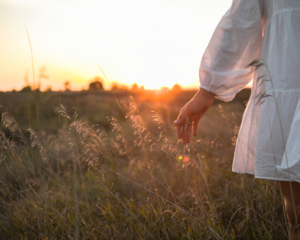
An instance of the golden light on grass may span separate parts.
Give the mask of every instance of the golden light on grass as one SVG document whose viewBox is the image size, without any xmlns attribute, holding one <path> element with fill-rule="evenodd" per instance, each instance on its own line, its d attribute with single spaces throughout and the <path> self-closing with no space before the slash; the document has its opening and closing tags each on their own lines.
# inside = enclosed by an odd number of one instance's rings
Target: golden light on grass
<svg viewBox="0 0 300 240">
<path fill-rule="evenodd" d="M 46 84 L 54 90 L 65 88 L 63 92 L 49 92 L 31 91 L 13 92 L 0 92 L 1 105 L 0 154 L 0 239 L 132 239 L 264 239 L 268 236 L 276 236 L 280 239 L 287 239 L 284 214 L 276 186 L 264 180 L 257 181 L 232 173 L 230 168 L 234 148 L 230 147 L 236 139 L 236 122 L 240 121 L 245 104 L 231 103 L 220 113 L 216 104 L 202 119 L 198 137 L 192 138 L 190 147 L 183 147 L 177 138 L 172 123 L 182 106 L 194 95 L 194 91 L 169 90 L 161 86 L 170 87 L 177 83 L 184 87 L 198 86 L 198 69 L 201 56 L 215 26 L 232 0 L 205 1 L 201 0 L 173 1 L 169 0 L 113 0 L 109 1 L 49 0 L 0 0 L 1 68 L 2 90 L 21 89 L 25 84 L 34 86 L 34 78 L 29 73 L 32 66 L 35 70 L 36 83 Z M 93 91 L 69 92 L 69 85 L 72 90 L 80 90 L 99 79 L 98 75 L 109 81 L 106 89 L 116 86 L 116 90 L 109 92 L 101 91 L 98 83 Z M 130 85 L 136 82 L 140 86 L 131 92 L 123 91 L 122 84 Z M 27 28 L 31 43 L 29 48 L 24 24 Z M 147 88 L 160 90 L 142 91 L 143 84 Z M 231 112 L 236 112 L 237 119 Z"/>
<path fill-rule="evenodd" d="M 132 98 L 125 97 L 117 104 L 115 97 L 120 98 L 124 92 L 98 94 L 85 92 L 67 92 L 39 92 L 38 105 L 41 131 L 36 131 L 35 99 L 32 92 L 0 93 L 1 105 L 8 107 L 9 114 L 3 107 L 0 135 L 0 204 L 1 208 L 0 225 L 0 239 L 18 239 L 23 236 L 32 239 L 38 239 L 41 235 L 48 236 L 52 239 L 168 239 L 251 239 L 254 234 L 262 239 L 266 236 L 276 235 L 280 239 L 286 239 L 285 217 L 278 191 L 274 185 L 265 180 L 256 180 L 230 172 L 235 148 L 228 148 L 234 141 L 235 121 L 240 121 L 242 112 L 238 102 L 228 104 L 221 114 L 216 104 L 201 120 L 202 127 L 197 138 L 192 138 L 193 147 L 185 148 L 178 142 L 175 129 L 168 127 L 168 109 L 161 104 L 162 100 L 157 101 L 152 98 L 142 102 L 144 92 L 136 92 Z M 170 119 L 174 120 L 180 108 L 193 95 L 193 91 L 186 91 L 181 98 L 170 99 Z M 150 113 L 152 109 L 156 110 L 153 118 Z M 232 112 L 237 112 L 237 118 L 233 117 Z"/>
</svg>

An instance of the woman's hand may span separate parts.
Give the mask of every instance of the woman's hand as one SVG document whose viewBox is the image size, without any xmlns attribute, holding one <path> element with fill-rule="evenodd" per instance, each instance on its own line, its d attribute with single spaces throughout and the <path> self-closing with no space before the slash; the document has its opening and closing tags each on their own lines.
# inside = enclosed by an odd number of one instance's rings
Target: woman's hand
<svg viewBox="0 0 300 240">
<path fill-rule="evenodd" d="M 182 139 L 184 145 L 185 144 L 190 142 L 191 130 L 191 126 L 193 126 L 193 133 L 195 137 L 197 134 L 198 128 L 198 124 L 203 115 L 205 114 L 212 104 L 214 99 L 214 94 L 205 90 L 201 88 L 200 89 L 196 94 L 181 110 L 179 115 L 177 119 L 174 123 L 176 126 L 178 139 Z"/>
</svg>

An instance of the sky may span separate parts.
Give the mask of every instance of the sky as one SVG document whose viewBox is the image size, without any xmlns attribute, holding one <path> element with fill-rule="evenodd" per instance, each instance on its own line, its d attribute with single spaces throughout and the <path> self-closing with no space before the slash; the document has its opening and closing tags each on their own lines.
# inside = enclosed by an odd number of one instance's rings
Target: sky
<svg viewBox="0 0 300 240">
<path fill-rule="evenodd" d="M 202 56 L 216 26 L 231 4 L 232 0 L 80 0 L 0 0 L 0 72 L 1 86 L 0 91 L 18 90 L 26 85 L 25 77 L 33 85 L 33 74 L 31 60 L 31 53 L 26 28 L 29 34 L 32 50 L 36 82 L 41 82 L 41 88 L 46 90 L 50 85 L 53 90 L 64 89 L 64 83 L 69 80 L 71 88 L 75 90 L 86 89 L 92 78 L 97 75 L 104 77 L 98 66 L 99 63 L 110 83 L 115 82 L 129 85 L 136 83 L 150 89 L 155 89 L 163 86 L 172 87 L 176 82 L 186 88 L 199 86 L 198 71 Z M 42 68 L 48 77 L 39 79 Z"/>
</svg>

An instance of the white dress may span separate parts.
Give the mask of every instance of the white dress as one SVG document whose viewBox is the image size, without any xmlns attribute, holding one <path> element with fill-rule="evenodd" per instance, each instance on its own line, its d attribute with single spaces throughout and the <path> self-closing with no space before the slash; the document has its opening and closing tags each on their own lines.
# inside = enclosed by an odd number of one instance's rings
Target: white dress
<svg viewBox="0 0 300 240">
<path fill-rule="evenodd" d="M 253 79 L 252 92 L 244 114 L 236 146 L 232 169 L 234 172 L 254 174 L 256 178 L 290 181 L 300 181 L 300 106 L 299 102 L 300 96 L 300 0 L 233 0 L 232 6 L 223 17 L 218 25 L 202 58 L 199 74 L 201 86 L 200 87 L 215 94 L 217 98 L 227 101 L 232 100 L 236 94 Z M 255 59 L 260 59 L 265 65 L 254 71 L 253 67 L 246 70 L 245 66 Z"/>
</svg>

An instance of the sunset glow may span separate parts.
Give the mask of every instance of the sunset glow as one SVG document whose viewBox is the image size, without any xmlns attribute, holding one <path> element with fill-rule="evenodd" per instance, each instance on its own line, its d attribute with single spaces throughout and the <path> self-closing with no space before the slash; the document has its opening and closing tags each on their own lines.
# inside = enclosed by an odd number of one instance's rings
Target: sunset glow
<svg viewBox="0 0 300 240">
<path fill-rule="evenodd" d="M 35 74 L 37 79 L 42 66 L 46 66 L 46 72 L 49 78 L 41 81 L 42 90 L 50 86 L 55 90 L 62 89 L 65 81 L 69 80 L 71 89 L 78 90 L 87 87 L 90 79 L 97 75 L 103 76 L 97 65 L 98 63 L 105 72 L 109 80 L 128 85 L 137 83 L 151 89 L 163 87 L 172 87 L 176 82 L 185 87 L 199 87 L 198 72 L 200 60 L 215 27 L 230 5 L 232 0 L 215 0 L 211 1 L 199 0 L 174 1 L 168 0 L 130 0 L 126 1 L 118 0 L 103 1 L 55 0 L 0 0 L 0 24 L 1 42 L 0 46 L 1 56 L 0 60 L 2 85 L 0 90 L 22 89 L 26 84 L 23 78 L 27 77 L 29 83 L 33 84 L 30 49 L 26 33 L 25 26 L 28 30 L 32 46 L 34 61 Z"/>
</svg>

